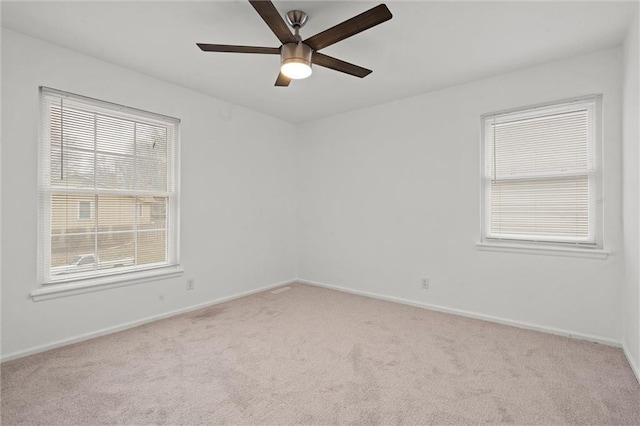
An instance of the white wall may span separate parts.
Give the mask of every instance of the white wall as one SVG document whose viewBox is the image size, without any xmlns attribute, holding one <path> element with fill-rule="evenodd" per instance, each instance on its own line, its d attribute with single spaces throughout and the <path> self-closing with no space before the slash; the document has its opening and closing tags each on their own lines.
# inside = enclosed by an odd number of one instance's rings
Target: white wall
<svg viewBox="0 0 640 426">
<path fill-rule="evenodd" d="M 636 12 L 636 17 L 627 35 L 624 47 L 623 114 L 623 220 L 625 279 L 622 303 L 623 307 L 623 343 L 629 359 L 640 381 L 640 275 L 639 271 L 640 255 L 640 230 L 639 226 L 640 216 L 640 175 L 639 171 L 640 165 L 639 147 L 640 135 L 640 115 L 639 102 L 640 90 L 639 53 L 640 47 L 638 25 L 638 17 Z"/>
<path fill-rule="evenodd" d="M 296 126 L 6 30 L 2 32 L 2 291 L 2 356 L 6 357 L 49 344 L 298 277 L 302 279 L 556 329 L 618 342 L 623 334 L 621 305 L 638 287 L 623 287 L 621 169 L 623 50 L 615 49 L 516 72 Z M 33 303 L 27 294 L 36 287 L 38 85 L 47 86 L 182 118 L 182 263 L 186 272 L 184 277 Z M 603 260 L 477 251 L 475 244 L 479 235 L 479 118 L 483 113 L 594 93 L 604 93 L 605 129 L 605 246 L 613 255 Z M 635 247 L 635 271 L 626 274 L 637 281 L 638 205 L 638 168 L 626 167 L 637 183 L 624 188 L 631 196 L 624 215 L 637 217 L 625 225 L 625 232 L 635 233 L 623 243 Z M 638 67 L 633 65 L 633 47 L 627 44 L 625 66 L 627 87 Z M 639 156 L 631 135 L 625 143 L 625 166 Z M 637 359 L 637 334 L 627 325 L 624 340 Z M 624 315 L 625 325 L 639 311 L 630 301 Z M 625 95 L 628 122 L 632 122 L 634 101 Z M 422 275 L 431 278 L 431 288 L 425 292 L 418 287 Z M 185 291 L 185 278 L 196 278 L 196 291 Z M 634 129 L 625 125 L 625 136 Z"/>
<path fill-rule="evenodd" d="M 622 269 L 621 248 L 621 96 L 622 50 L 614 49 L 490 78 L 374 107 L 306 123 L 300 127 L 298 263 L 298 278 L 335 286 L 516 321 L 619 342 L 621 338 L 620 302 Z M 478 251 L 480 198 L 479 172 L 480 116 L 485 113 L 596 93 L 603 93 L 604 123 L 604 247 L 613 254 L 606 260 Z M 421 276 L 431 278 L 431 289 L 420 290 Z"/>
<path fill-rule="evenodd" d="M 2 355 L 7 357 L 55 342 L 295 278 L 295 128 L 291 124 L 34 39 L 3 29 L 2 36 L 2 268 Z M 184 277 L 140 284 L 33 303 L 28 294 L 36 288 L 38 101 L 38 89 L 41 85 L 181 118 L 182 166 L 181 242 Z M 196 290 L 186 292 L 186 278 L 196 278 Z"/>
</svg>

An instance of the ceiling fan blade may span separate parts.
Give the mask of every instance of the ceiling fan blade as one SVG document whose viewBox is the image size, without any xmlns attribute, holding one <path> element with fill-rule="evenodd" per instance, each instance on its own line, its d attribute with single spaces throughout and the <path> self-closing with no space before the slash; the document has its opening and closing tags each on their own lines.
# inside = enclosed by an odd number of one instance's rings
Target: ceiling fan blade
<svg viewBox="0 0 640 426">
<path fill-rule="evenodd" d="M 291 32 L 289 28 L 271 1 L 267 0 L 249 0 L 250 3 L 281 42 L 282 44 L 298 42 Z"/>
<path fill-rule="evenodd" d="M 309 46 L 314 50 L 319 50 L 359 33 L 384 22 L 392 18 L 392 15 L 386 5 L 381 4 L 373 8 L 341 23 L 309 38 L 303 42 Z"/>
<path fill-rule="evenodd" d="M 359 66 L 358 66 L 318 52 L 314 52 L 312 59 L 313 64 L 328 68 L 358 77 L 362 78 L 373 72 L 373 71 Z"/>
<path fill-rule="evenodd" d="M 280 48 L 247 46 L 231 45 L 211 44 L 197 43 L 197 45 L 202 51 L 213 52 L 221 52 L 244 53 L 269 54 L 280 54 Z"/>
<path fill-rule="evenodd" d="M 290 85 L 291 79 L 283 74 L 284 73 L 280 72 L 275 83 L 275 86 L 284 87 L 286 87 Z"/>
</svg>

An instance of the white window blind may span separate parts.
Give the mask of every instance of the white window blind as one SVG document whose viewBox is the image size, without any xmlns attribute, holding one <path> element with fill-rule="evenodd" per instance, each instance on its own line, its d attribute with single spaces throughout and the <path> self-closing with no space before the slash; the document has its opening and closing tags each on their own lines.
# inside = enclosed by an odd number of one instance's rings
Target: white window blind
<svg viewBox="0 0 640 426">
<path fill-rule="evenodd" d="M 178 124 L 180 120 L 45 88 L 41 88 L 40 224 L 39 239 L 41 283 L 50 284 L 178 265 L 178 200 L 177 182 Z"/>
<path fill-rule="evenodd" d="M 505 240 L 580 245 L 596 247 L 600 245 L 600 216 L 598 207 L 600 196 L 600 179 L 597 130 L 598 96 L 576 101 L 508 113 L 484 116 L 484 240 Z"/>
</svg>

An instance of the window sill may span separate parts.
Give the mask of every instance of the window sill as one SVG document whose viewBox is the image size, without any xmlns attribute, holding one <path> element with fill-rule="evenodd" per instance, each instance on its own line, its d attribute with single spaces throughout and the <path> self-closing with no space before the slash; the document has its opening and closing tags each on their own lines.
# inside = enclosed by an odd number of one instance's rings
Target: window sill
<svg viewBox="0 0 640 426">
<path fill-rule="evenodd" d="M 598 259 L 605 260 L 612 253 L 599 249 L 580 248 L 542 245 L 539 246 L 513 243 L 497 242 L 476 242 L 477 249 L 481 251 L 488 251 L 512 253 L 531 254 L 556 256 L 586 258 Z"/>
<path fill-rule="evenodd" d="M 107 289 L 153 281 L 160 279 L 166 279 L 181 276 L 184 271 L 178 266 L 172 266 L 145 271 L 141 271 L 115 276 L 92 278 L 79 281 L 44 285 L 30 293 L 31 298 L 36 302 L 46 300 L 97 291 Z"/>
</svg>

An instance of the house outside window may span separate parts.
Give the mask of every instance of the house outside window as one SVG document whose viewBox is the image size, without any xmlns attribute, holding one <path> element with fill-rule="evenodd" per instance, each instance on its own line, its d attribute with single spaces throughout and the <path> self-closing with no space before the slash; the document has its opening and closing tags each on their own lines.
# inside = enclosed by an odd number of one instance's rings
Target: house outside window
<svg viewBox="0 0 640 426">
<path fill-rule="evenodd" d="M 482 204 L 482 243 L 512 243 L 530 245 L 598 249 L 602 249 L 601 116 L 601 96 L 590 96 L 569 101 L 482 116 L 482 147 L 483 151 Z"/>
<path fill-rule="evenodd" d="M 78 203 L 78 219 L 90 219 L 91 217 L 91 201 L 87 201 L 79 200 Z"/>
<path fill-rule="evenodd" d="M 44 285 L 109 278 L 126 279 L 132 275 L 179 266 L 178 245 L 178 126 L 179 120 L 51 89 L 41 88 L 41 108 L 39 250 L 39 280 Z M 150 211 L 156 212 L 152 219 Z"/>
</svg>

